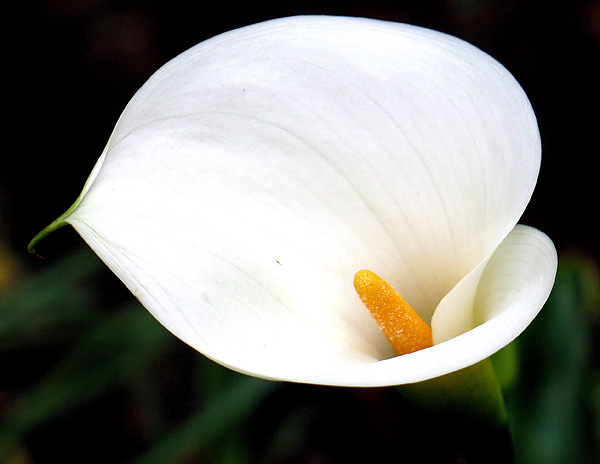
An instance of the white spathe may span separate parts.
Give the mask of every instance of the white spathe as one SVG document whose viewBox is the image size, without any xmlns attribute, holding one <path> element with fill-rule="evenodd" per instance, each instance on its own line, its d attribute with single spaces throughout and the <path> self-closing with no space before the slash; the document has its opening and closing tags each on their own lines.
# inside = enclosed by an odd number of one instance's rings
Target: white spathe
<svg viewBox="0 0 600 464">
<path fill-rule="evenodd" d="M 499 63 L 471 45 L 445 34 L 408 25 L 365 19 L 333 17 L 294 17 L 270 21 L 229 32 L 197 45 L 165 65 L 138 92 L 126 108 L 76 204 L 65 217 L 153 315 L 173 333 L 210 358 L 239 371 L 266 378 L 332 385 L 365 386 L 395 385 L 425 380 L 466 367 L 488 357 L 518 336 L 537 314 L 551 291 L 557 264 L 555 248 L 543 233 L 517 223 L 533 193 L 540 165 L 540 140 L 534 113 L 519 84 Z M 397 358 L 353 289 L 354 273 L 366 267 L 388 281 L 433 328 L 434 347 Z"/>
</svg>

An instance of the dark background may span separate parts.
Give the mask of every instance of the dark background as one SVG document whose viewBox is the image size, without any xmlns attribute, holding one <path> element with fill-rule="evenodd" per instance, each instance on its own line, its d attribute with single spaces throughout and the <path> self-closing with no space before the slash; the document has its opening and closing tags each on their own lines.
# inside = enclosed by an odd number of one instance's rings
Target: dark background
<svg viewBox="0 0 600 464">
<path fill-rule="evenodd" d="M 17 438 L 9 463 L 84 462 L 133 462 L 188 420 L 192 411 L 204 411 L 223 400 L 189 386 L 209 381 L 224 391 L 241 378 L 209 363 L 167 334 L 165 342 L 158 327 L 156 350 L 160 353 L 147 370 L 120 383 L 106 372 L 91 377 L 95 385 L 108 385 L 97 391 L 84 382 L 72 391 L 88 393 L 57 401 L 52 413 L 32 413 L 34 403 L 53 398 L 52 392 L 32 394 L 64 359 L 80 348 L 79 342 L 101 322 L 112 321 L 124 305 L 135 304 L 122 286 L 100 263 L 64 265 L 59 273 L 54 267 L 86 249 L 77 234 L 68 227 L 49 236 L 38 249 L 45 259 L 27 256 L 26 244 L 38 231 L 71 206 L 101 152 L 121 112 L 132 95 L 156 69 L 182 51 L 221 32 L 268 19 L 299 14 L 324 14 L 362 16 L 410 23 L 443 31 L 471 42 L 503 63 L 524 87 L 538 118 L 544 150 L 539 184 L 521 222 L 541 229 L 551 237 L 568 266 L 562 274 L 563 290 L 574 294 L 571 300 L 555 297 L 556 306 L 587 312 L 582 319 L 542 319 L 536 330 L 544 335 L 552 325 L 569 328 L 550 341 L 546 359 L 548 363 L 580 345 L 587 354 L 575 387 L 585 391 L 585 407 L 576 402 L 569 410 L 584 418 L 581 435 L 589 442 L 599 436 L 598 318 L 596 266 L 600 253 L 598 226 L 600 35 L 600 1 L 463 0 L 429 1 L 333 1 L 243 2 L 171 0 L 136 1 L 96 0 L 39 0 L 5 7 L 5 102 L 4 143 L 0 166 L 0 292 L 19 295 L 4 306 L 18 314 L 19 302 L 34 294 L 40 315 L 56 314 L 57 319 L 40 328 L 22 321 L 20 329 L 0 333 L 0 417 L 10 417 L 1 432 Z M 438 440 L 448 447 L 441 431 L 420 417 L 387 390 L 345 390 L 287 385 L 253 404 L 256 410 L 246 414 L 243 425 L 232 426 L 211 417 L 205 420 L 214 425 L 215 441 L 207 444 L 192 433 L 191 451 L 150 462 L 352 462 L 370 449 L 346 445 L 364 440 L 378 449 L 378 457 L 396 459 L 394 448 Z M 521 400 L 532 405 L 537 376 L 544 375 L 534 356 L 521 360 Z M 112 332 L 80 361 L 91 366 L 120 349 L 116 332 Z M 74 285 L 61 293 L 63 299 L 83 292 L 77 301 L 57 299 L 47 306 L 44 297 L 72 281 Z M 81 320 L 62 312 L 72 304 L 75 308 L 92 306 L 90 319 Z M 544 417 L 526 433 L 536 435 L 551 418 Z M 436 462 L 460 462 L 452 449 Z M 252 397 L 254 384 L 247 384 L 238 398 Z M 33 414 L 28 426 L 17 424 L 25 414 Z M 275 441 L 282 452 L 266 452 Z M 567 356 L 566 365 L 572 365 L 577 353 Z M 86 369 L 64 369 L 60 372 L 80 373 Z M 386 450 L 385 440 L 400 442 Z M 82 262 L 94 261 L 93 256 L 83 254 Z M 533 372 L 534 379 L 524 380 L 524 372 Z M 157 328 L 144 319 L 150 333 Z M 586 340 L 574 341 L 584 332 Z M 544 443 L 552 443 L 552 432 Z"/>
</svg>

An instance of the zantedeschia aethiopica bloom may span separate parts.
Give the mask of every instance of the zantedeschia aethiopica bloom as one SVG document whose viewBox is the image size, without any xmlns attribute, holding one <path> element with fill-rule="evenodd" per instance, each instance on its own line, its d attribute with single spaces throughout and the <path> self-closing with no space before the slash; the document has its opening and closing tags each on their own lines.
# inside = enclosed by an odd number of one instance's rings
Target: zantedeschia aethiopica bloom
<svg viewBox="0 0 600 464">
<path fill-rule="evenodd" d="M 508 344 L 526 328 L 548 298 L 558 261 L 551 241 L 538 230 L 517 224 L 534 190 L 540 163 L 540 137 L 529 101 L 514 78 L 496 60 L 461 40 L 423 28 L 375 20 L 334 17 L 295 17 L 270 21 L 225 33 L 190 49 L 161 68 L 130 101 L 75 205 L 34 240 L 69 222 L 142 303 L 170 331 L 207 356 L 231 368 L 260 377 L 321 384 L 353 386 L 397 385 L 430 379 L 475 364 Z M 361 269 L 371 269 L 392 285 L 432 328 L 434 346 L 397 357 L 353 289 L 354 274 Z"/>
</svg>

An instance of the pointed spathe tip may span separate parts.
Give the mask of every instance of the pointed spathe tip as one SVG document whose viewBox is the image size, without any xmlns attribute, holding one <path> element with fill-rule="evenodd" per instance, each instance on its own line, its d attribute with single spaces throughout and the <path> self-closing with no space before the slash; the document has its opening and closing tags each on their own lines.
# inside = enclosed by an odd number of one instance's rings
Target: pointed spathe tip
<svg viewBox="0 0 600 464">
<path fill-rule="evenodd" d="M 48 235 L 58 229 L 68 224 L 67 219 L 78 205 L 81 199 L 81 195 L 71 207 L 55 220 L 39 232 L 29 243 L 27 247 L 29 254 L 37 254 L 35 249 L 38 243 Z"/>
<path fill-rule="evenodd" d="M 54 221 L 37 234 L 28 244 L 27 249 L 30 254 L 35 254 L 36 252 L 35 248 L 40 241 L 52 232 L 68 224 L 65 220 L 63 216 L 62 216 Z"/>
</svg>

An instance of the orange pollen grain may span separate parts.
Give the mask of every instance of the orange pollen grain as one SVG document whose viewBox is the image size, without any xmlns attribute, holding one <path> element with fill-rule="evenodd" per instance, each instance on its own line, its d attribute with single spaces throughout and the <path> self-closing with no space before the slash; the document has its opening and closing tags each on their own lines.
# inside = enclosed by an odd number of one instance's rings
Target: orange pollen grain
<svg viewBox="0 0 600 464">
<path fill-rule="evenodd" d="M 400 295 L 386 282 L 370 270 L 362 270 L 356 273 L 354 280 L 354 286 L 360 298 L 367 308 L 383 333 L 398 355 L 408 354 L 429 347 L 433 345 L 431 329 Z"/>
</svg>

